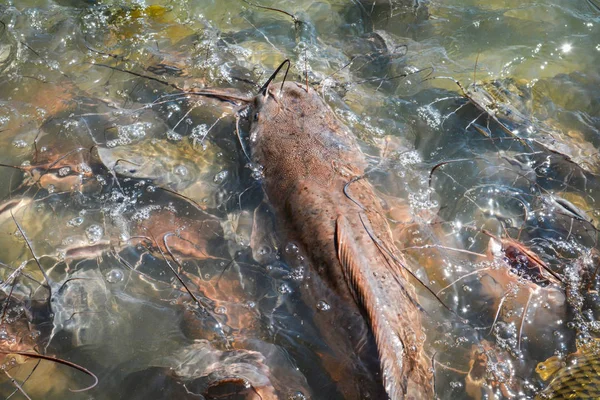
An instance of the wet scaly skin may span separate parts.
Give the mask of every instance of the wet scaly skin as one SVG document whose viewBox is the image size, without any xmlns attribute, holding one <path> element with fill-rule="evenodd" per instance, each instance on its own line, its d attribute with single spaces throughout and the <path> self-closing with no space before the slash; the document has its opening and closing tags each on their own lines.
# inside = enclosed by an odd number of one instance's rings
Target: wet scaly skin
<svg viewBox="0 0 600 400">
<path fill-rule="evenodd" d="M 264 185 L 269 201 L 274 205 L 287 232 L 284 239 L 299 243 L 310 259 L 311 269 L 302 287 L 306 302 L 316 301 L 324 297 L 332 307 L 332 313 L 315 313 L 316 322 L 333 347 L 334 358 L 348 353 L 349 346 L 356 350 L 364 336 L 356 336 L 356 330 L 346 330 L 348 326 L 361 326 L 364 333 L 365 314 L 377 344 L 384 385 L 390 398 L 432 398 L 430 362 L 421 350 L 424 337 L 414 291 L 398 258 L 392 259 L 393 241 L 380 202 L 370 184 L 361 178 L 365 172 L 366 162 L 351 132 L 336 117 L 314 90 L 297 83 L 285 83 L 280 91 L 279 85 L 273 85 L 255 97 L 250 117 L 250 143 L 253 159 L 264 167 Z M 339 387 L 346 398 L 362 398 L 361 388 L 354 387 L 342 370 Z"/>
</svg>

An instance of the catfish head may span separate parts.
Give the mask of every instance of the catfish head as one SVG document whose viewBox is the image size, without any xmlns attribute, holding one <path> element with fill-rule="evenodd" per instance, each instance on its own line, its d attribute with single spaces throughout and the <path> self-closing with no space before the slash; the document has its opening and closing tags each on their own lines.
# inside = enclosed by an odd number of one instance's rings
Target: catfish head
<svg viewBox="0 0 600 400">
<path fill-rule="evenodd" d="M 361 175 L 366 167 L 366 162 L 362 153 L 356 151 L 357 145 L 354 136 L 335 116 L 331 109 L 314 89 L 307 85 L 294 82 L 285 82 L 281 84 L 273 84 L 272 79 L 287 62 L 286 60 L 278 69 L 253 99 L 249 107 L 248 117 L 249 123 L 249 144 L 253 161 L 264 167 L 265 183 L 270 186 L 276 182 L 277 189 L 287 193 L 289 183 L 305 180 L 312 181 L 332 180 L 341 172 L 349 177 Z"/>
</svg>

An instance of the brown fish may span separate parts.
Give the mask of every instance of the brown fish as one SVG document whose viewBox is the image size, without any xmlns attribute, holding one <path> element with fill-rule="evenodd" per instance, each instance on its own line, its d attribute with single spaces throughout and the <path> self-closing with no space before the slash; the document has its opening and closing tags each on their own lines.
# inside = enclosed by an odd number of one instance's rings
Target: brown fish
<svg viewBox="0 0 600 400">
<path fill-rule="evenodd" d="M 253 99 L 221 89 L 203 89 L 185 92 L 236 104 L 249 105 L 250 145 L 253 161 L 261 166 L 266 195 L 276 210 L 285 232 L 281 240 L 299 245 L 299 252 L 307 257 L 312 268 L 305 272 L 301 287 L 303 300 L 317 309 L 320 302 L 324 299 L 334 312 L 316 312 L 312 317 L 325 341 L 333 350 L 333 354 L 321 354 L 324 366 L 340 387 L 345 399 L 381 398 L 380 389 L 372 388 L 370 377 L 359 377 L 356 383 L 352 383 L 352 351 L 364 352 L 368 330 L 372 331 L 379 355 L 379 363 L 386 392 L 391 399 L 432 399 L 433 395 L 431 362 L 422 349 L 425 338 L 415 291 L 408 278 L 409 274 L 394 246 L 391 232 L 379 198 L 370 184 L 364 179 L 367 163 L 352 133 L 335 115 L 314 89 L 291 81 L 275 87 L 270 82 L 287 61 L 282 64 Z M 117 70 L 153 80 L 182 91 L 178 86 L 147 76 L 110 67 Z"/>
<path fill-rule="evenodd" d="M 414 398 L 434 398 L 431 382 L 430 362 L 421 349 L 424 338 L 416 296 L 400 257 L 394 254 L 392 236 L 379 199 L 370 184 L 363 178 L 367 163 L 357 144 L 354 136 L 313 89 L 298 83 L 287 82 L 280 87 L 267 83 L 253 101 L 250 111 L 250 144 L 253 160 L 264 167 L 263 171 L 265 192 L 286 227 L 287 239 L 299 244 L 305 251 L 312 265 L 305 291 L 324 283 L 334 290 L 343 302 L 354 305 L 353 318 L 366 318 L 373 333 L 378 350 L 384 386 L 391 399 Z"/>
</svg>

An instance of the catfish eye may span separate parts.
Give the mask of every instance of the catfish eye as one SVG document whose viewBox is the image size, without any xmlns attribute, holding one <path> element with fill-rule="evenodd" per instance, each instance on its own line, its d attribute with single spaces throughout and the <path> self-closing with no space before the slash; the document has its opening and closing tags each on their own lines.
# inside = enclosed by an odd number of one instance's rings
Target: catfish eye
<svg viewBox="0 0 600 400">
<path fill-rule="evenodd" d="M 258 122 L 259 118 L 259 112 L 256 112 L 253 117 L 253 121 L 256 122 Z"/>
</svg>

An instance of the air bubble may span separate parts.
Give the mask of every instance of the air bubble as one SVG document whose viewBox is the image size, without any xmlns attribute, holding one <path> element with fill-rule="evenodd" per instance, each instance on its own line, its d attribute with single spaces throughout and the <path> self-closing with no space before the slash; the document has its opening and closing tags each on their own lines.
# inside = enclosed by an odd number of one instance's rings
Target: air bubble
<svg viewBox="0 0 600 400">
<path fill-rule="evenodd" d="M 215 175 L 213 181 L 218 184 L 219 184 L 223 183 L 226 179 L 228 175 L 228 171 L 224 170 Z"/>
<path fill-rule="evenodd" d="M 320 311 L 329 311 L 331 308 L 331 306 L 326 302 L 322 300 L 317 303 L 316 308 Z"/>
<path fill-rule="evenodd" d="M 188 170 L 186 166 L 182 165 L 179 165 L 175 167 L 174 172 L 175 174 L 183 177 L 187 175 L 188 174 Z"/>
<path fill-rule="evenodd" d="M 298 254 L 299 250 L 298 246 L 296 244 L 292 243 L 288 243 L 285 248 L 285 252 L 288 254 Z"/>
<path fill-rule="evenodd" d="M 292 291 L 288 284 L 284 283 L 283 283 L 278 286 L 278 292 L 281 294 L 287 294 L 292 293 Z"/>
<path fill-rule="evenodd" d="M 305 271 L 303 266 L 299 266 L 295 268 L 290 272 L 289 277 L 293 280 L 300 281 L 304 279 L 304 273 Z"/>
<path fill-rule="evenodd" d="M 74 218 L 73 218 L 67 222 L 67 226 L 72 227 L 80 226 L 84 221 L 84 218 L 82 217 L 76 217 Z"/>
<path fill-rule="evenodd" d="M 289 396 L 288 399 L 289 400 L 306 400 L 306 397 L 302 392 L 298 391 Z"/>
<path fill-rule="evenodd" d="M 172 130 L 171 130 L 167 132 L 167 137 L 169 140 L 176 141 L 180 141 L 183 139 L 182 135 L 181 135 L 176 132 Z"/>
<path fill-rule="evenodd" d="M 19 148 L 25 148 L 27 146 L 27 142 L 26 142 L 23 140 L 17 139 L 19 140 L 14 140 L 12 144 L 13 144 L 14 147 Z"/>
<path fill-rule="evenodd" d="M 224 306 L 219 306 L 214 309 L 214 313 L 222 315 L 226 314 L 227 310 L 228 309 Z"/>
<path fill-rule="evenodd" d="M 270 247 L 268 246 L 263 246 L 259 248 L 258 253 L 258 254 L 262 256 L 270 254 L 272 251 Z"/>
<path fill-rule="evenodd" d="M 68 175 L 71 171 L 71 167 L 67 166 L 63 167 L 58 170 L 58 174 L 60 177 L 64 177 Z"/>
<path fill-rule="evenodd" d="M 96 224 L 95 224 L 88 227 L 85 232 L 86 236 L 88 240 L 91 244 L 96 243 L 102 238 L 104 232 L 102 227 Z"/>
<path fill-rule="evenodd" d="M 106 281 L 109 283 L 117 283 L 122 281 L 124 277 L 122 270 L 118 269 L 113 269 L 106 273 Z"/>
</svg>

